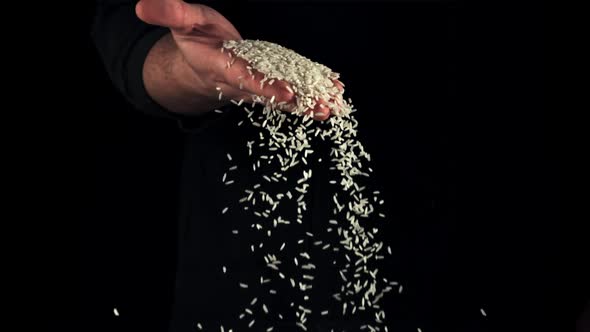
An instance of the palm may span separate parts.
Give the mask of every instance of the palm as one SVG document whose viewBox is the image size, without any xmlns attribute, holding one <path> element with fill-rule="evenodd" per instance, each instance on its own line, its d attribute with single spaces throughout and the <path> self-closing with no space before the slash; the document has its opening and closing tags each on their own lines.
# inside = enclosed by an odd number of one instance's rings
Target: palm
<svg viewBox="0 0 590 332">
<path fill-rule="evenodd" d="M 215 91 L 215 87 L 225 83 L 225 81 L 222 74 L 228 60 L 227 55 L 220 52 L 223 40 L 217 35 L 207 35 L 199 33 L 198 35 L 182 35 L 173 32 L 172 35 L 183 55 L 185 60 L 204 84 L 209 85 L 205 87 Z M 228 86 L 221 86 L 226 96 L 233 95 L 228 90 Z"/>
</svg>

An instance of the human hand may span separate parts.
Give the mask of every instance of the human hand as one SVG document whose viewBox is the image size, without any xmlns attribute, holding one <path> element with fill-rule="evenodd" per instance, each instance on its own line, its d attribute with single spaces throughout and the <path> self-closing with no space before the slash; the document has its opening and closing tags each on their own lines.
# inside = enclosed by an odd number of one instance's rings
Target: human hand
<svg viewBox="0 0 590 332">
<path fill-rule="evenodd" d="M 247 69 L 248 63 L 244 60 L 239 58 L 231 57 L 228 51 L 220 52 L 224 40 L 242 40 L 241 36 L 234 26 L 220 13 L 209 7 L 197 4 L 188 4 L 180 0 L 141 0 L 136 7 L 136 14 L 144 22 L 169 28 L 171 32 L 170 46 L 178 50 L 176 70 L 171 70 L 173 75 L 182 76 L 183 86 L 199 97 L 199 105 L 204 109 L 210 110 L 228 103 L 228 99 L 238 100 L 242 99 L 247 102 L 252 102 L 252 95 L 259 95 L 269 99 L 274 96 L 276 102 L 284 101 L 292 105 L 295 101 L 296 96 L 286 88 L 288 83 L 276 80 L 272 85 L 267 84 L 260 88 L 260 82 L 265 75 L 253 70 L 254 80 Z M 313 110 L 315 120 L 326 120 L 329 116 L 329 110 L 319 105 L 327 105 L 324 100 L 319 100 Z M 219 93 L 217 87 L 221 88 L 223 99 L 219 101 Z M 336 80 L 336 85 L 342 89 L 342 85 Z"/>
</svg>

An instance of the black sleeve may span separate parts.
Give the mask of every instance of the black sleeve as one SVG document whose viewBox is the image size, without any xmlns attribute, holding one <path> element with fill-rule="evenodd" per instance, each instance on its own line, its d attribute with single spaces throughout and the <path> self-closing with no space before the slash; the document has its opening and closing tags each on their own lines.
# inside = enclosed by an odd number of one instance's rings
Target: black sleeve
<svg viewBox="0 0 590 332">
<path fill-rule="evenodd" d="M 108 75 L 115 86 L 132 105 L 139 110 L 151 115 L 175 119 L 179 121 L 180 128 L 192 131 L 197 130 L 213 121 L 220 117 L 214 112 L 210 112 L 197 116 L 187 116 L 171 112 L 158 104 L 148 95 L 143 80 L 143 65 L 150 48 L 163 36 L 170 31 L 166 28 L 148 25 L 137 18 L 135 8 L 137 1 L 131 0 L 99 0 L 96 4 L 96 11 L 92 28 L 91 34 L 98 52 L 103 62 Z"/>
</svg>

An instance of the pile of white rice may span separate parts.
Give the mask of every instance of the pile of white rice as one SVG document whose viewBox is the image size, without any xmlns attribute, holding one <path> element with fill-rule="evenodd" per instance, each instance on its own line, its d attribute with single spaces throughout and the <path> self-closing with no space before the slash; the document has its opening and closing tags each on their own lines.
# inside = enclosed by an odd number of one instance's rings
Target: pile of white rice
<svg viewBox="0 0 590 332">
<path fill-rule="evenodd" d="M 272 168 L 272 172 L 264 173 L 253 187 L 245 189 L 243 197 L 236 203 L 247 213 L 253 213 L 261 221 L 247 226 L 271 236 L 272 231 L 280 227 L 295 227 L 306 224 L 304 213 L 307 209 L 307 195 L 312 175 L 310 161 L 314 153 L 314 142 L 323 141 L 330 145 L 330 155 L 315 157 L 317 161 L 325 163 L 336 177 L 322 180 L 328 186 L 338 186 L 342 195 L 334 194 L 330 203 L 333 216 L 325 222 L 326 231 L 337 235 L 338 241 L 323 239 L 307 231 L 305 239 L 287 239 L 277 248 L 265 247 L 263 242 L 250 244 L 248 251 L 264 261 L 275 277 L 271 279 L 260 277 L 260 284 L 285 283 L 303 293 L 301 303 L 290 303 L 294 313 L 276 313 L 276 322 L 288 317 L 296 317 L 298 327 L 307 332 L 307 319 L 312 315 L 330 316 L 332 320 L 360 315 L 373 318 L 361 328 L 371 331 L 388 331 L 384 311 L 379 304 L 385 294 L 393 290 L 401 292 L 401 285 L 379 274 L 378 262 L 391 254 L 391 249 L 378 239 L 378 225 L 386 216 L 378 210 L 384 203 L 379 193 L 359 184 L 374 171 L 368 166 L 371 158 L 357 137 L 358 123 L 353 116 L 354 110 L 350 100 L 344 100 L 342 91 L 334 83 L 340 76 L 328 68 L 277 44 L 256 40 L 224 41 L 222 50 L 230 59 L 228 67 L 238 58 L 247 60 L 249 74 L 263 73 L 262 84 L 273 84 L 276 80 L 289 83 L 288 90 L 297 95 L 293 113 L 284 112 L 285 103 L 260 96 L 253 96 L 254 102 L 263 105 L 262 109 L 256 109 L 254 104 L 243 105 L 243 100 L 232 102 L 245 110 L 250 124 L 260 129 L 257 138 L 246 143 L 253 171 Z M 335 305 L 315 313 L 305 305 L 311 301 L 309 291 L 313 286 L 315 266 L 309 252 L 300 251 L 296 257 L 287 257 L 283 250 L 286 246 L 300 247 L 305 240 L 339 257 L 333 261 L 338 271 L 339 291 L 330 297 Z M 274 309 L 265 304 L 261 294 L 257 293 L 239 316 L 249 328 L 260 331 L 273 331 L 273 326 L 257 326 L 256 315 L 270 315 Z M 308 109 L 313 108 L 320 99 L 324 100 L 331 115 L 327 121 L 313 121 L 313 114 L 304 114 Z M 297 212 L 296 220 L 287 220 L 278 215 L 287 205 L 294 206 Z M 291 263 L 301 269 L 300 277 L 289 275 L 280 267 Z M 237 167 L 228 153 L 229 169 L 221 179 L 227 186 L 234 182 L 226 176 Z M 273 182 L 291 188 L 284 192 L 270 192 Z M 237 280 L 238 285 L 243 292 L 251 289 L 245 281 Z M 236 207 L 231 205 L 220 211 L 224 214 Z M 286 176 L 294 173 L 302 175 L 297 180 Z M 232 273 L 221 261 L 223 273 Z M 276 295 L 277 291 L 270 288 L 269 294 Z M 214 328 L 224 331 L 223 325 Z M 223 92 L 218 88 L 220 99 Z M 234 235 L 239 234 L 238 230 L 233 230 Z"/>
</svg>

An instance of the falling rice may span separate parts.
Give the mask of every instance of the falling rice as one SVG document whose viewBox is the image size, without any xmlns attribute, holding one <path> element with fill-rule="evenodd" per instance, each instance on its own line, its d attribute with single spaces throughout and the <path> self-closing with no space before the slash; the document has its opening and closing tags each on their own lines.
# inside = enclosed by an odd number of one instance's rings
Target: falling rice
<svg viewBox="0 0 590 332">
<path fill-rule="evenodd" d="M 263 75 L 260 85 L 276 85 L 278 81 L 287 82 L 285 89 L 297 97 L 290 106 L 290 113 L 283 112 L 284 102 L 277 102 L 276 96 L 252 96 L 252 108 L 257 104 L 262 105 L 262 110 L 245 108 L 244 121 L 256 129 L 261 136 L 247 142 L 248 155 L 252 159 L 252 170 L 263 179 L 264 186 L 258 183 L 239 199 L 239 204 L 246 204 L 253 209 L 253 216 L 264 221 L 251 226 L 254 232 L 266 228 L 307 227 L 308 223 L 306 212 L 312 172 L 307 158 L 315 153 L 314 145 L 321 140 L 331 144 L 328 161 L 332 163 L 329 169 L 333 180 L 325 181 L 343 191 L 345 195 L 334 194 L 332 215 L 326 224 L 333 225 L 337 232 L 331 233 L 340 237 L 334 241 L 326 239 L 318 240 L 322 233 L 318 231 L 313 245 L 322 245 L 323 252 L 335 254 L 334 265 L 338 260 L 343 264 L 337 271 L 341 292 L 334 295 L 334 300 L 342 303 L 342 315 L 353 316 L 362 312 L 373 311 L 376 318 L 367 328 L 377 331 L 376 325 L 384 327 L 385 313 L 379 310 L 378 301 L 394 288 L 377 276 L 379 270 L 374 265 L 385 256 L 376 253 L 384 247 L 378 236 L 378 229 L 368 224 L 374 213 L 383 219 L 386 215 L 377 208 L 385 203 L 379 197 L 380 192 L 375 190 L 370 197 L 365 197 L 365 187 L 359 182 L 373 171 L 366 166 L 372 159 L 357 137 L 358 122 L 353 115 L 352 101 L 343 97 L 344 90 L 339 89 L 335 83 L 345 86 L 338 80 L 339 74 L 322 65 L 279 45 L 259 40 L 224 41 L 221 51 L 231 57 L 228 67 L 239 57 L 248 63 L 247 69 L 253 79 L 255 71 Z M 250 245 L 253 255 L 262 254 L 271 274 L 270 279 L 260 276 L 261 284 L 287 282 L 304 294 L 303 301 L 310 301 L 308 290 L 312 289 L 314 277 L 312 273 L 316 268 L 310 255 L 304 251 L 304 240 L 300 238 L 297 242 L 300 252 L 293 254 L 305 258 L 305 264 L 299 264 L 296 256 L 292 258 L 296 269 L 308 272 L 286 276 L 281 264 L 290 253 L 284 250 L 286 243 L 268 249 L 259 242 L 259 250 L 254 251 L 254 244 Z M 295 312 L 298 319 L 296 325 L 303 330 L 307 330 L 307 309 L 292 302 L 290 307 L 304 309 Z M 284 220 L 278 213 L 289 206 L 293 204 L 297 214 L 295 220 Z M 271 187 L 281 181 L 292 184 L 289 191 L 273 192 Z M 286 173 L 297 168 L 302 169 L 303 176 L 298 179 L 287 178 Z M 307 114 L 320 99 L 330 101 L 314 114 Z M 313 120 L 313 116 L 330 116 L 320 123 Z M 262 309 L 266 314 L 273 309 L 263 304 Z M 294 202 L 291 190 L 295 190 L 299 196 Z M 247 284 L 239 282 L 240 288 L 247 289 Z M 234 180 L 225 181 L 225 174 L 222 182 L 230 185 Z M 254 324 L 253 318 L 247 326 L 251 328 Z M 392 254 L 390 246 L 386 246 L 388 254 Z M 276 290 L 270 289 L 269 294 L 277 294 Z M 233 103 L 239 107 L 244 100 Z M 255 208 L 257 196 L 261 202 Z M 230 207 L 225 207 L 221 213 L 226 213 Z M 234 164 L 229 171 L 238 170 Z M 313 233 L 307 232 L 307 237 L 314 237 Z M 227 153 L 227 160 L 232 161 L 231 155 Z M 221 100 L 221 89 L 217 88 Z M 326 309 L 321 315 L 329 314 Z M 398 292 L 403 292 L 400 284 Z"/>
</svg>

